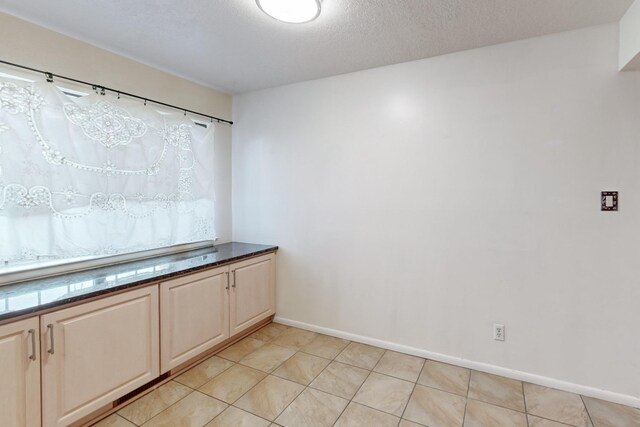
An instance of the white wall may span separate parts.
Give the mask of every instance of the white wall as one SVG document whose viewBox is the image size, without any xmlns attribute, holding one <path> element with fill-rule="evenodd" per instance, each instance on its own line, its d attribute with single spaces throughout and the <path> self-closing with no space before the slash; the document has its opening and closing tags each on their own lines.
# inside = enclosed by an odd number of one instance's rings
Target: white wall
<svg viewBox="0 0 640 427">
<path fill-rule="evenodd" d="M 636 71 L 640 70 L 640 0 L 636 0 L 630 7 L 619 23 L 620 33 L 619 66 L 619 70 L 632 71 Z"/>
<path fill-rule="evenodd" d="M 629 403 L 640 395 L 640 73 L 618 73 L 618 26 L 612 24 L 234 96 L 233 165 L 233 240 L 279 244 L 277 313 L 281 318 L 568 382 L 587 393 L 601 389 L 622 395 L 600 394 Z M 620 190 L 620 212 L 607 214 L 598 210 L 601 190 Z M 491 340 L 493 322 L 506 323 L 507 341 L 502 343 Z"/>
<path fill-rule="evenodd" d="M 74 78 L 99 84 L 218 117 L 227 118 L 231 117 L 231 96 L 211 89 L 94 46 L 33 24 L 4 13 L 0 13 L 0 59 Z M 215 227 L 221 242 L 231 241 L 231 128 L 227 124 L 216 125 L 215 150 L 215 164 L 211 166 L 214 174 L 216 197 Z M 0 72 L 15 73 L 16 68 L 8 67 L 0 64 Z"/>
</svg>

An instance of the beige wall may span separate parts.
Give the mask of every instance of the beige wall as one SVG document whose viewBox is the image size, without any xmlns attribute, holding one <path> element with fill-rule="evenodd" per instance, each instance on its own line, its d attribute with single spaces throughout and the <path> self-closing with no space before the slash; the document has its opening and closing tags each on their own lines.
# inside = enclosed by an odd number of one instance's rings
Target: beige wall
<svg viewBox="0 0 640 427">
<path fill-rule="evenodd" d="M 231 115 L 231 96 L 178 77 L 86 43 L 52 31 L 9 15 L 0 13 L 0 58 L 5 60 L 110 87 L 216 116 L 229 119 Z"/>
<path fill-rule="evenodd" d="M 231 96 L 110 52 L 92 45 L 30 23 L 7 14 L 0 13 L 0 59 L 7 61 L 98 84 L 226 119 L 231 119 Z M 217 207 L 216 212 L 216 229 L 221 242 L 231 241 L 231 126 L 217 123 L 215 147 L 216 159 L 211 171 L 215 174 Z M 0 65 L 0 71 L 10 72 L 16 69 Z"/>
</svg>

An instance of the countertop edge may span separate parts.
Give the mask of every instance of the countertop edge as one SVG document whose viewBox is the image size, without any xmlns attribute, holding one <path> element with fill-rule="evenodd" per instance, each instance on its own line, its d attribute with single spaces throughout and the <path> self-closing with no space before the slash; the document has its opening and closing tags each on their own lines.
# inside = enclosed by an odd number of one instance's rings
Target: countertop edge
<svg viewBox="0 0 640 427">
<path fill-rule="evenodd" d="M 38 315 L 45 312 L 49 312 L 53 309 L 63 309 L 68 305 L 74 304 L 84 300 L 92 299 L 114 293 L 118 293 L 125 290 L 142 287 L 168 279 L 174 279 L 189 274 L 225 265 L 256 257 L 270 253 L 278 252 L 279 246 L 270 246 L 270 247 L 231 257 L 190 268 L 169 272 L 147 279 L 139 280 L 111 288 L 98 290 L 84 294 L 63 299 L 21 310 L 12 311 L 4 314 L 0 314 L 0 324 L 11 323 L 9 321 L 22 319 Z"/>
</svg>

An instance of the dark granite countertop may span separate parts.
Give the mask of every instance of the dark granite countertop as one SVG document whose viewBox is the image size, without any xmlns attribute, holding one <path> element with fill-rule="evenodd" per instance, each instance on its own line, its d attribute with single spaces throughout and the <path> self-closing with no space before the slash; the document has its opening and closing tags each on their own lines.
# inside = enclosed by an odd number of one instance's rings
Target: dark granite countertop
<svg viewBox="0 0 640 427">
<path fill-rule="evenodd" d="M 262 245 L 234 242 L 207 248 L 156 257 L 56 276 L 10 285 L 0 286 L 0 321 L 49 309 L 85 299 L 129 288 L 220 265 L 245 259 L 277 250 L 277 246 Z"/>
</svg>

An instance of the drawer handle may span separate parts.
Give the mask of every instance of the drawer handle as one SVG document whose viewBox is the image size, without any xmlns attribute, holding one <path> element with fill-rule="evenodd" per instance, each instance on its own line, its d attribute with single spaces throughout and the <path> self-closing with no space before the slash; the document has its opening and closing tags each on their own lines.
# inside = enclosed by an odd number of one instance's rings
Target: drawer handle
<svg viewBox="0 0 640 427">
<path fill-rule="evenodd" d="M 36 359 L 36 348 L 35 333 L 35 329 L 31 329 L 28 331 L 28 335 L 30 335 L 31 339 L 31 343 L 32 349 L 31 353 L 29 357 L 30 360 L 35 361 Z"/>
<path fill-rule="evenodd" d="M 54 354 L 54 337 L 53 324 L 48 324 L 47 327 L 50 337 L 50 347 L 47 352 L 52 355 Z"/>
<path fill-rule="evenodd" d="M 226 286 L 225 288 L 228 292 L 229 290 L 229 272 L 225 272 L 226 276 Z"/>
<path fill-rule="evenodd" d="M 235 290 L 236 286 L 236 270 L 233 270 L 233 281 L 232 286 Z"/>
</svg>

